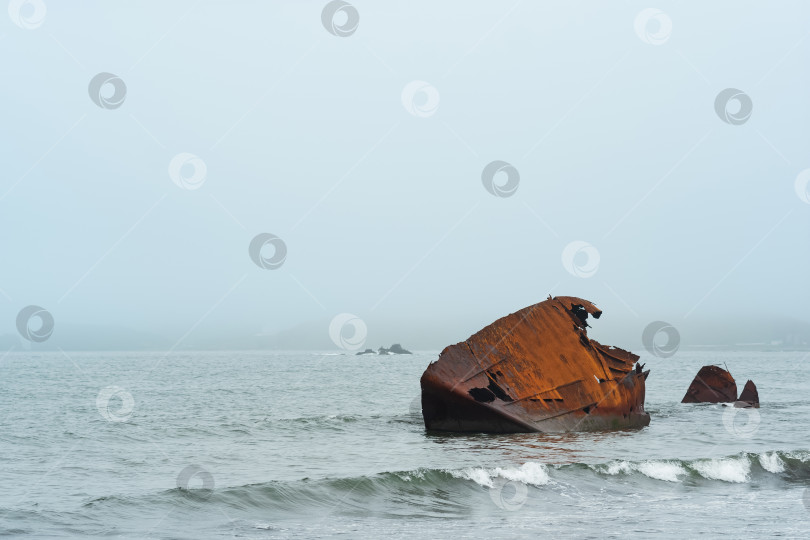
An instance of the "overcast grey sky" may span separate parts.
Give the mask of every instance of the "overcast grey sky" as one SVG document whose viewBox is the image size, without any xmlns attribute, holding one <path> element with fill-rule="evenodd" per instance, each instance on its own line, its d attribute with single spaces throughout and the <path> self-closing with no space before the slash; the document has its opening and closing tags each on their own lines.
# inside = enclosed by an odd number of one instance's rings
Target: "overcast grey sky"
<svg viewBox="0 0 810 540">
<path fill-rule="evenodd" d="M 330 347 L 328 324 L 337 314 L 352 313 L 366 324 L 369 347 L 397 340 L 413 347 L 440 347 L 460 340 L 490 321 L 553 294 L 582 296 L 605 310 L 596 338 L 631 347 L 649 322 L 664 319 L 680 329 L 685 342 L 708 321 L 807 319 L 810 207 L 804 171 L 810 167 L 808 83 L 810 3 L 800 1 L 741 6 L 738 2 L 691 3 L 587 2 L 354 2 L 347 6 L 318 1 L 10 2 L 8 17 L 0 17 L 0 61 L 3 67 L 0 221 L 3 261 L 0 271 L 0 334 L 17 335 L 17 314 L 28 305 L 43 306 L 54 318 L 50 345 L 103 341 L 126 348 L 151 343 L 148 334 L 176 347 L 231 346 L 243 336 L 307 327 L 314 348 Z M 277 236 L 286 247 L 286 260 L 274 261 L 272 246 L 262 252 L 273 268 L 262 268 L 249 256 L 250 241 L 263 232 Z M 481 175 L 493 160 L 505 167 L 487 190 Z"/>
</svg>

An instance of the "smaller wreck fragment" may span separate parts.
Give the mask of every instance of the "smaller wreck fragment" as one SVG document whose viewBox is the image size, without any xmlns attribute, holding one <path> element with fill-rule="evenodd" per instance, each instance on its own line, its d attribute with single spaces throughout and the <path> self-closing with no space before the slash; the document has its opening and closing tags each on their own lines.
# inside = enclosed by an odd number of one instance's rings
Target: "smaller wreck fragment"
<svg viewBox="0 0 810 540">
<path fill-rule="evenodd" d="M 711 365 L 707 365 L 702 367 L 691 383 L 681 403 L 726 403 L 736 401 L 737 393 L 737 387 L 734 379 L 729 372 L 719 366 Z"/>
<path fill-rule="evenodd" d="M 554 297 L 547 300 L 525 308 L 495 321 L 463 342 L 445 348 L 437 360 L 428 366 L 421 378 L 423 419 L 428 430 L 464 432 L 546 432 L 579 431 L 641 427 L 649 424 L 650 416 L 644 409 L 645 381 L 649 373 L 637 361 L 639 357 L 625 350 L 601 344 L 587 337 L 588 317 L 600 318 L 602 312 L 589 301 L 574 297 Z"/>
<path fill-rule="evenodd" d="M 744 386 L 743 390 L 734 405 L 735 407 L 746 408 L 752 407 L 755 408 L 759 408 L 760 404 L 759 403 L 758 392 L 755 384 L 749 379 Z"/>
<path fill-rule="evenodd" d="M 760 408 L 758 394 L 755 384 L 750 380 L 747 381 L 738 399 L 737 394 L 737 385 L 730 372 L 716 365 L 708 365 L 702 367 L 691 383 L 681 403 L 734 403 L 735 407 L 745 408 L 750 407 Z"/>
</svg>

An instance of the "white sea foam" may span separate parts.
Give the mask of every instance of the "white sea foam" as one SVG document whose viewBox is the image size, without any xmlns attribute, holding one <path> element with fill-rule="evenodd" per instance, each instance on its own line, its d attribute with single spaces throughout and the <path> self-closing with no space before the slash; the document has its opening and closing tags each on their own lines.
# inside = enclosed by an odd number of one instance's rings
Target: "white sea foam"
<svg viewBox="0 0 810 540">
<path fill-rule="evenodd" d="M 806 462 L 810 461 L 810 452 L 800 450 L 788 452 L 784 454 L 787 458 L 794 459 L 798 460 L 802 462 Z"/>
<path fill-rule="evenodd" d="M 492 479 L 489 473 L 483 468 L 468 468 L 460 471 L 448 471 L 455 477 L 471 480 L 484 487 L 493 487 Z"/>
<path fill-rule="evenodd" d="M 678 475 L 684 475 L 688 473 L 680 464 L 666 461 L 647 461 L 637 465 L 637 470 L 644 475 L 654 479 L 672 482 L 680 482 Z"/>
<path fill-rule="evenodd" d="M 707 479 L 714 480 L 718 480 L 735 483 L 744 483 L 748 481 L 750 470 L 750 463 L 747 457 L 736 457 L 730 458 L 703 460 L 692 463 L 692 467 L 702 476 Z"/>
<path fill-rule="evenodd" d="M 626 461 L 617 461 L 608 463 L 605 467 L 600 467 L 596 469 L 600 472 L 605 473 L 610 475 L 627 474 L 631 473 L 633 469 L 632 464 Z"/>
<path fill-rule="evenodd" d="M 610 475 L 627 474 L 638 472 L 650 478 L 658 480 L 673 482 L 680 482 L 678 475 L 688 474 L 687 472 L 680 464 L 667 461 L 647 461 L 639 463 L 634 463 L 626 461 L 613 461 L 604 466 L 599 466 L 594 469 L 599 472 Z"/>
<path fill-rule="evenodd" d="M 397 476 L 402 480 L 409 482 L 414 479 L 418 479 L 423 480 L 425 477 L 425 469 L 416 469 L 416 470 L 404 472 L 399 472 L 393 473 Z"/>
<path fill-rule="evenodd" d="M 458 471 L 448 471 L 455 477 L 471 480 L 482 486 L 491 488 L 494 487 L 494 479 L 499 477 L 511 481 L 515 481 L 536 486 L 547 485 L 550 481 L 550 477 L 546 466 L 540 463 L 528 462 L 517 468 L 497 468 L 488 470 L 483 468 L 469 468 Z"/>
<path fill-rule="evenodd" d="M 513 468 L 502 469 L 497 467 L 494 472 L 498 476 L 513 481 L 517 481 L 537 486 L 549 484 L 550 478 L 547 467 L 543 464 L 534 462 L 527 462 L 517 469 Z"/>
<path fill-rule="evenodd" d="M 785 471 L 785 463 L 775 451 L 770 453 L 762 453 L 758 456 L 760 465 L 767 471 L 773 473 L 779 473 Z"/>
</svg>

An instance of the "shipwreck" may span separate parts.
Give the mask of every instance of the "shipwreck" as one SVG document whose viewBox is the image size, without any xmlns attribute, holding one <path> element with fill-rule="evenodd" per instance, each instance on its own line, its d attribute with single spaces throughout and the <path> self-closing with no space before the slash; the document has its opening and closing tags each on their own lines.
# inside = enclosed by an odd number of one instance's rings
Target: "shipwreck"
<svg viewBox="0 0 810 540">
<path fill-rule="evenodd" d="M 644 410 L 645 382 L 650 371 L 644 371 L 637 355 L 619 348 L 603 345 L 587 337 L 588 317 L 599 318 L 602 313 L 592 302 L 574 297 L 550 297 L 545 300 L 499 319 L 460 343 L 446 347 L 437 360 L 428 366 L 421 378 L 422 413 L 427 430 L 462 432 L 551 432 L 638 428 L 649 424 L 651 416 Z"/>
<path fill-rule="evenodd" d="M 736 381 L 728 370 L 715 365 L 708 365 L 702 367 L 694 378 L 682 400 L 682 403 L 733 403 L 736 408 L 759 408 L 759 400 L 757 388 L 753 381 L 749 380 L 745 384 L 742 392 L 738 398 Z"/>
</svg>

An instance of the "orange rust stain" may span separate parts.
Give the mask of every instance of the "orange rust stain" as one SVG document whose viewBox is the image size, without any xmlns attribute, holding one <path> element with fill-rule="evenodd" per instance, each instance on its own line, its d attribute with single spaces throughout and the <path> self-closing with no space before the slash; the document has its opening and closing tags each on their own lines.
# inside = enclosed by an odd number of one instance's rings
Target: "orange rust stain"
<svg viewBox="0 0 810 540">
<path fill-rule="evenodd" d="M 465 341 L 445 348 L 437 361 L 428 366 L 421 379 L 423 414 L 427 428 L 450 431 L 561 431 L 637 427 L 649 424 L 649 416 L 644 410 L 645 378 L 649 374 L 633 367 L 639 357 L 622 349 L 606 346 L 587 338 L 587 317 L 599 318 L 602 312 L 588 300 L 562 296 L 548 299 L 502 318 L 484 328 Z"/>
</svg>

